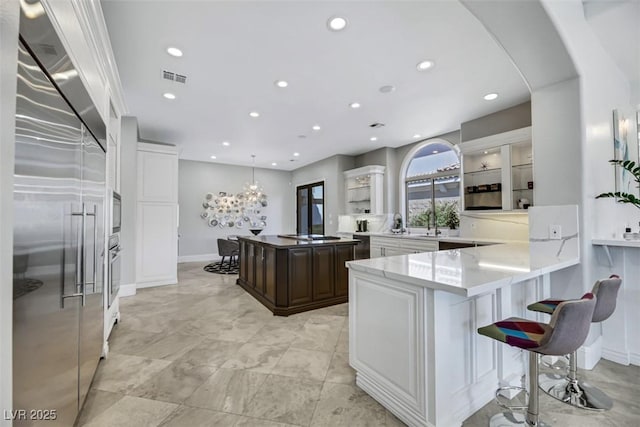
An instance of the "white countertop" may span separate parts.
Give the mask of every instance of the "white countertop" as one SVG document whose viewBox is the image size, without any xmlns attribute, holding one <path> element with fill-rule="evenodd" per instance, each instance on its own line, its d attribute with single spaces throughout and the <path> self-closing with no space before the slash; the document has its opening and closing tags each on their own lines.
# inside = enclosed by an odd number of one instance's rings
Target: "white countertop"
<svg viewBox="0 0 640 427">
<path fill-rule="evenodd" d="M 640 248 L 640 240 L 635 240 L 613 239 L 593 239 L 592 242 L 593 245 L 602 246 L 614 246 L 625 247 Z"/>
<path fill-rule="evenodd" d="M 464 296 L 473 296 L 489 292 L 499 288 L 571 266 L 579 264 L 579 256 L 564 256 L 539 250 L 531 251 L 529 243 L 508 243 L 443 251 L 394 256 L 346 262 L 350 269 L 430 288 L 445 291 Z M 453 238 L 441 238 L 448 240 Z"/>
<path fill-rule="evenodd" d="M 356 236 L 359 235 L 367 235 L 373 237 L 388 237 L 402 239 L 409 239 L 427 241 L 441 241 L 480 244 L 518 243 L 527 243 L 522 241 L 515 241 L 506 239 L 486 238 L 481 238 L 457 236 L 428 236 L 424 234 L 415 234 L 401 233 L 397 234 L 388 232 L 339 232 L 336 234 L 347 234 Z"/>
</svg>

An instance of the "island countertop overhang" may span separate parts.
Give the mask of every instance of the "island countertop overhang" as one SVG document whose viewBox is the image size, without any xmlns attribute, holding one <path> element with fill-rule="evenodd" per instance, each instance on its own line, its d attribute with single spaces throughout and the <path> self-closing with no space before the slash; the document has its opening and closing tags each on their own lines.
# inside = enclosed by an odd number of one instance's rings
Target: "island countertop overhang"
<svg viewBox="0 0 640 427">
<path fill-rule="evenodd" d="M 351 270 L 366 273 L 436 290 L 440 290 L 467 297 L 477 296 L 511 284 L 520 282 L 572 266 L 580 263 L 579 257 L 562 257 L 536 250 L 531 251 L 529 243 L 509 243 L 467 248 L 360 260 L 347 262 L 347 267 Z"/>
<path fill-rule="evenodd" d="M 355 245 L 360 242 L 357 240 L 344 238 L 324 240 L 319 239 L 317 240 L 297 240 L 293 238 L 287 238 L 274 235 L 266 235 L 264 236 L 238 236 L 238 240 L 244 240 L 277 248 L 307 247 L 312 246 L 341 245 Z"/>
</svg>

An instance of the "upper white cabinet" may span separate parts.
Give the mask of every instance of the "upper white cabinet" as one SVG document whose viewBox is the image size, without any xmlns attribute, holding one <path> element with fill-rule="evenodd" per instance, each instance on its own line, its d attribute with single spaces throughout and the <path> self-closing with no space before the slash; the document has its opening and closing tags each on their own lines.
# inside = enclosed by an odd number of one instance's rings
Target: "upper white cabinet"
<svg viewBox="0 0 640 427">
<path fill-rule="evenodd" d="M 177 197 L 178 185 L 178 154 L 177 147 L 144 143 L 138 143 L 138 170 L 137 186 L 138 192 L 136 230 L 137 235 L 136 274 L 136 282 L 138 287 L 145 287 L 177 283 L 177 245 L 178 211 Z"/>
<path fill-rule="evenodd" d="M 344 172 L 345 176 L 345 183 L 346 205 L 345 210 L 347 214 L 362 214 L 366 213 L 377 214 L 382 214 L 384 209 L 383 190 L 384 176 L 385 166 L 373 165 L 350 170 Z"/>
<path fill-rule="evenodd" d="M 531 127 L 519 129 L 466 142 L 461 144 L 462 162 L 462 183 L 464 192 L 463 203 L 464 210 L 508 210 L 525 209 L 533 204 L 533 170 L 531 132 Z"/>
<path fill-rule="evenodd" d="M 178 188 L 177 184 L 178 164 L 177 149 L 173 146 L 165 146 L 156 144 L 138 143 L 138 201 L 163 202 L 173 202 L 177 203 L 177 194 Z"/>
</svg>

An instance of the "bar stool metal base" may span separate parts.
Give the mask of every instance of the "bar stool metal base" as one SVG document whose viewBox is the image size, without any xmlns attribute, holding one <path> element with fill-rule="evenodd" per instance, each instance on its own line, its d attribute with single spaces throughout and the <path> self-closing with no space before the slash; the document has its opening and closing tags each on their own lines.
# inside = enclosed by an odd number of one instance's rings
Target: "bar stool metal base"
<svg viewBox="0 0 640 427">
<path fill-rule="evenodd" d="M 492 427 L 509 427 L 513 426 L 524 427 L 550 427 L 550 425 L 542 421 L 538 420 L 536 424 L 527 423 L 525 415 L 520 413 L 507 412 L 503 412 L 495 415 L 490 419 L 489 426 Z"/>
<path fill-rule="evenodd" d="M 610 409 L 614 406 L 612 399 L 599 389 L 588 384 L 577 380 L 572 380 L 565 376 L 554 374 L 543 374 L 539 376 L 539 384 L 541 389 L 550 396 L 560 401 L 579 408 L 595 411 L 605 411 Z"/>
</svg>

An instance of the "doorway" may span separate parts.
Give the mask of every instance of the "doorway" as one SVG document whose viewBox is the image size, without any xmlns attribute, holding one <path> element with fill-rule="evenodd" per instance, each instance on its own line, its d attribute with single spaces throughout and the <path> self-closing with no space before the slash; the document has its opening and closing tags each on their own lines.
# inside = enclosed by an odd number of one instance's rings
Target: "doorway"
<svg viewBox="0 0 640 427">
<path fill-rule="evenodd" d="M 318 183 L 309 184 L 297 187 L 297 225 L 296 230 L 297 234 L 324 234 L 324 182 L 316 182 Z"/>
</svg>

